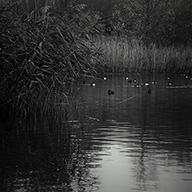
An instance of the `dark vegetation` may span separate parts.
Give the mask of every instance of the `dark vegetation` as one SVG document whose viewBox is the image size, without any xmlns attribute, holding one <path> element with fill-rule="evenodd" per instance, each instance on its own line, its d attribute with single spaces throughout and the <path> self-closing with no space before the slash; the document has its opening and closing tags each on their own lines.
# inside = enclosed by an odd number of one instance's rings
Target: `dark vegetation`
<svg viewBox="0 0 192 192">
<path fill-rule="evenodd" d="M 103 26 L 101 29 L 102 35 L 95 39 L 96 44 L 103 50 L 103 65 L 107 72 L 139 72 L 143 71 L 150 72 L 191 72 L 192 66 L 192 56 L 191 52 L 192 38 L 192 2 L 188 0 L 121 0 L 104 1 L 100 0 L 96 1 L 92 0 L 76 0 L 75 2 L 88 4 L 87 9 L 96 10 L 99 12 L 100 17 L 99 21 Z"/>
<path fill-rule="evenodd" d="M 28 5 L 25 1 L 14 1 L 5 3 L 2 3 L 0 10 L 1 50 L 0 65 L 0 107 L 8 109 L 9 112 L 15 109 L 14 114 L 20 112 L 26 114 L 32 109 L 38 108 L 40 110 L 49 109 L 49 105 L 59 102 L 66 102 L 68 100 L 67 93 L 67 87 L 73 80 L 86 75 L 93 75 L 96 71 L 96 64 L 98 60 L 99 53 L 96 47 L 89 41 L 88 33 L 96 33 L 91 21 L 94 19 L 92 14 L 82 15 L 83 5 L 71 6 L 65 4 L 65 1 L 62 2 L 56 1 L 51 4 L 46 4 L 46 0 L 43 5 L 33 3 L 39 1 L 28 1 Z"/>
<path fill-rule="evenodd" d="M 98 1 L 90 0 L 74 0 L 73 2 L 79 3 L 83 3 L 87 4 L 90 9 L 99 11 L 102 17 L 102 21 L 105 25 L 105 32 L 109 35 L 123 35 L 130 38 L 136 38 L 140 40 L 148 45 L 152 43 L 165 46 L 170 45 L 184 45 L 192 43 L 192 1 L 188 0 L 127 0 L 96 0 Z"/>
<path fill-rule="evenodd" d="M 89 75 L 93 75 L 100 71 L 104 63 L 108 63 L 105 67 L 112 69 L 106 71 L 115 71 L 118 67 L 118 71 L 128 71 L 132 67 L 133 71 L 140 71 L 148 66 L 147 62 L 152 60 L 153 71 L 158 65 L 161 72 L 166 71 L 165 67 L 173 71 L 174 66 L 179 65 L 180 72 L 183 65 L 190 72 L 192 59 L 190 54 L 192 39 L 192 2 L 188 0 L 107 0 L 44 0 L 40 1 L 34 0 L 5 0 L 0 2 L 0 25 L 1 37 L 0 60 L 1 64 L 0 69 L 0 108 L 9 112 L 13 110 L 13 114 L 20 112 L 25 115 L 29 113 L 31 109 L 41 111 L 50 111 L 50 107 L 57 103 L 69 103 L 69 98 L 67 93 L 68 87 L 74 80 Z M 105 49 L 111 44 L 109 51 Z M 117 64 L 118 58 L 123 60 Z M 185 63 L 181 65 L 181 59 Z"/>
</svg>

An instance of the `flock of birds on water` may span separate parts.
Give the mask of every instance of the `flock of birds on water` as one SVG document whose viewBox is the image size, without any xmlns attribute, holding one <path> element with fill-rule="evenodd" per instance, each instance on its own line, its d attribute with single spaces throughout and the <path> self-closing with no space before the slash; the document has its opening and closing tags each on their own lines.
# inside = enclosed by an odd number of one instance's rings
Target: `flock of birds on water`
<svg viewBox="0 0 192 192">
<path fill-rule="evenodd" d="M 148 82 L 145 82 L 142 84 L 137 83 L 137 80 L 135 79 L 131 79 L 127 76 L 126 75 L 125 80 L 127 80 L 128 83 L 132 84 L 133 87 L 140 88 L 143 84 L 143 86 L 148 87 L 148 94 L 151 94 L 152 92 L 152 90 L 150 88 L 150 82 L 146 81 Z M 169 77 L 167 77 L 167 81 L 166 85 L 168 86 L 172 86 L 173 84 L 173 82 L 171 78 Z M 115 92 L 113 90 L 109 89 L 107 92 L 107 93 L 109 96 L 114 94 Z M 187 75 L 186 74 L 182 74 L 183 77 L 184 75 L 184 78 L 192 80 L 192 77 L 190 77 Z M 94 87 L 96 86 L 95 82 L 91 82 L 90 85 L 90 86 Z M 158 83 L 156 81 L 152 81 L 151 84 L 154 85 Z M 103 80 L 107 80 L 107 77 L 105 76 L 104 75 Z"/>
</svg>

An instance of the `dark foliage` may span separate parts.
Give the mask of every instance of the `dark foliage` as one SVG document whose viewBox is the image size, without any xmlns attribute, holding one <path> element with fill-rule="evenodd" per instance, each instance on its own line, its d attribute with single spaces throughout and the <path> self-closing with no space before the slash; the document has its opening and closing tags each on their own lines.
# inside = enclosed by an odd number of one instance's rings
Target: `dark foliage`
<svg viewBox="0 0 192 192">
<path fill-rule="evenodd" d="M 86 14 L 82 12 L 85 6 L 83 5 L 72 6 L 70 5 L 63 9 L 56 4 L 43 6 L 36 8 L 27 15 L 22 5 L 22 1 L 10 5 L 5 4 L 1 6 L 0 11 L 1 52 L 0 59 L 1 66 L 0 67 L 0 107 L 10 103 L 14 108 L 16 104 L 20 110 L 26 109 L 30 102 L 36 103 L 39 98 L 44 98 L 51 93 L 62 93 L 68 83 L 75 79 L 85 75 L 96 73 L 96 65 L 98 61 L 99 51 L 90 40 L 89 35 L 90 34 L 95 32 L 97 23 L 92 14 Z"/>
</svg>

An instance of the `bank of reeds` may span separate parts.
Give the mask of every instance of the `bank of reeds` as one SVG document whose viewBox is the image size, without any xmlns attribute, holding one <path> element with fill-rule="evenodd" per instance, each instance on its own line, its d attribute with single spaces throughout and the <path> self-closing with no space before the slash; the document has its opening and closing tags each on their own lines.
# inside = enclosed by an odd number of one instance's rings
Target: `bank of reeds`
<svg viewBox="0 0 192 192">
<path fill-rule="evenodd" d="M 101 48 L 103 52 L 103 66 L 107 72 L 166 72 L 190 72 L 192 69 L 192 47 L 188 46 L 187 47 L 181 46 L 169 46 L 165 47 L 152 45 L 146 46 L 141 42 L 135 39 L 130 40 L 124 37 L 112 37 L 100 36 L 95 38 L 94 39 L 95 44 Z"/>
<path fill-rule="evenodd" d="M 1 35 L 0 76 L 0 109 L 8 107 L 17 111 L 27 113 L 28 109 L 35 106 L 45 105 L 42 111 L 49 102 L 47 99 L 50 95 L 57 94 L 59 98 L 63 96 L 66 97 L 67 84 L 71 82 L 72 80 L 88 74 L 93 74 L 96 72 L 95 68 L 98 61 L 99 52 L 89 39 L 88 35 L 94 27 L 91 21 L 92 17 L 90 14 L 83 15 L 82 11 L 85 5 L 70 6 L 62 10 L 56 4 L 46 5 L 40 7 L 36 7 L 30 12 L 26 12 L 23 3 L 24 1 L 16 1 L 16 3 L 9 4 L 3 3 L 0 7 L 0 31 Z"/>
</svg>

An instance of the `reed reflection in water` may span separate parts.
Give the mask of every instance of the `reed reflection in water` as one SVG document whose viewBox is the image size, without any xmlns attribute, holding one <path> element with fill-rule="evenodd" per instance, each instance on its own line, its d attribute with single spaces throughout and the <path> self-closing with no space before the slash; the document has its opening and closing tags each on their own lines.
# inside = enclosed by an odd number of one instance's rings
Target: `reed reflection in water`
<svg viewBox="0 0 192 192">
<path fill-rule="evenodd" d="M 100 166 L 91 170 L 92 174 L 97 177 L 100 183 L 97 191 L 106 192 L 121 191 L 119 192 L 134 191 L 139 191 L 178 192 L 183 191 L 188 192 L 192 190 L 192 115 L 192 91 L 190 78 L 187 82 L 183 76 L 177 77 L 172 77 L 174 84 L 168 85 L 170 78 L 162 75 L 149 76 L 137 75 L 129 77 L 135 81 L 130 82 L 120 74 L 120 76 L 108 76 L 106 80 L 95 80 L 95 87 L 84 86 L 82 90 L 82 97 L 85 103 L 85 114 L 100 120 L 96 123 L 88 124 L 85 131 L 87 135 L 85 139 L 89 140 L 90 144 L 93 148 L 100 148 L 94 154 L 94 163 Z M 113 90 L 115 94 L 109 95 L 106 90 Z"/>
</svg>

